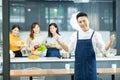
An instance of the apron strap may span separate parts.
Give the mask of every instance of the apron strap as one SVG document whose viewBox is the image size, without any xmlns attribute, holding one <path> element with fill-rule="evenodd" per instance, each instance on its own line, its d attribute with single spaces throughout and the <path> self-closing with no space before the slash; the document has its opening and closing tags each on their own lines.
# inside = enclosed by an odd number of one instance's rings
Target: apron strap
<svg viewBox="0 0 120 80">
<path fill-rule="evenodd" d="M 92 39 L 93 36 L 95 31 L 93 31 L 93 32 L 90 39 Z"/>
<path fill-rule="evenodd" d="M 79 30 L 77 33 L 77 41 L 79 38 Z"/>
<path fill-rule="evenodd" d="M 79 39 L 79 30 L 77 33 L 77 39 Z M 93 32 L 90 39 L 92 39 L 93 36 L 95 31 L 93 31 Z"/>
</svg>

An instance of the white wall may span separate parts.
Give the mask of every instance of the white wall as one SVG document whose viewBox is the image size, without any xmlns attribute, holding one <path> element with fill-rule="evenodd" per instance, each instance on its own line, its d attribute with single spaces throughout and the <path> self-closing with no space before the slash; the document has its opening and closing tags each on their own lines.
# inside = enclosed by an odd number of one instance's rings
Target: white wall
<svg viewBox="0 0 120 80">
<path fill-rule="evenodd" d="M 67 44 L 69 43 L 70 36 L 72 35 L 73 31 L 61 31 L 60 33 L 62 37 L 64 42 Z M 99 31 L 101 34 L 103 38 L 103 39 L 105 42 L 106 44 L 109 40 L 110 36 L 110 32 L 108 31 Z M 26 32 L 20 32 L 20 35 L 23 41 L 26 41 L 30 33 L 29 31 L 24 31 Z M 47 31 L 42 31 L 41 34 L 45 37 L 47 37 L 48 34 Z"/>
</svg>

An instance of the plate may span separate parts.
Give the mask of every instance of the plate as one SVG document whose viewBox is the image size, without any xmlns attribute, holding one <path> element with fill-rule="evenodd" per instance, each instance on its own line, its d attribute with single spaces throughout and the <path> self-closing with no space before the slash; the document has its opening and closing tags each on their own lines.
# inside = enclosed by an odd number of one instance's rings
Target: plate
<svg viewBox="0 0 120 80">
<path fill-rule="evenodd" d="M 27 57 L 30 59 L 38 59 L 40 57 L 37 55 L 31 55 Z"/>
<path fill-rule="evenodd" d="M 51 43 L 50 42 L 50 47 L 55 47 L 56 45 L 57 44 Z"/>
<path fill-rule="evenodd" d="M 34 50 L 32 50 L 31 53 L 35 55 L 38 55 L 42 53 L 42 51 Z"/>
</svg>

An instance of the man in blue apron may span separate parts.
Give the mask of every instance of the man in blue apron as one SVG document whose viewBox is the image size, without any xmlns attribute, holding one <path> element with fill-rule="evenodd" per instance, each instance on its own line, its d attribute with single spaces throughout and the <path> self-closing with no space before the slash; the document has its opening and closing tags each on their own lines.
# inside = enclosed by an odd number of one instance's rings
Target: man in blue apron
<svg viewBox="0 0 120 80">
<path fill-rule="evenodd" d="M 94 32 L 93 32 L 90 39 L 86 39 L 80 40 L 78 37 L 78 33 L 77 36 L 77 41 L 75 53 L 75 80 L 97 80 L 96 71 L 96 61 L 95 54 L 92 44 L 92 38 L 94 34 Z"/>
<path fill-rule="evenodd" d="M 57 42 L 61 45 L 64 50 L 66 51 L 73 52 L 71 51 L 75 50 L 75 80 L 97 80 L 96 67 L 96 58 L 94 49 L 97 48 L 102 52 L 103 52 L 103 54 L 109 49 L 113 42 L 115 38 L 113 34 L 110 38 L 110 40 L 106 46 L 100 34 L 97 32 L 93 30 L 89 27 L 89 22 L 88 17 L 86 13 L 80 12 L 82 13 L 78 13 L 76 17 L 77 23 L 79 27 L 78 26 L 78 31 L 74 33 L 73 34 L 70 41 L 69 46 L 65 45 L 59 38 L 59 37 L 56 38 Z M 72 21 L 70 22 L 75 22 L 73 21 Z"/>
</svg>

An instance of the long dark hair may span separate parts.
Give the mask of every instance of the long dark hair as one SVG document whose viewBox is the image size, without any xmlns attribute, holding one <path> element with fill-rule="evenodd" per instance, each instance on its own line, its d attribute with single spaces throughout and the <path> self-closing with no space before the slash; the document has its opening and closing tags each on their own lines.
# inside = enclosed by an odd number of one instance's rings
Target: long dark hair
<svg viewBox="0 0 120 80">
<path fill-rule="evenodd" d="M 32 23 L 30 33 L 30 35 L 29 35 L 31 39 L 34 39 L 34 34 L 33 27 L 34 29 L 36 25 L 39 25 L 40 28 L 40 26 L 37 22 L 33 22 L 35 23 Z"/>
<path fill-rule="evenodd" d="M 59 31 L 58 27 L 56 23 L 51 23 L 50 25 L 49 23 L 48 33 L 48 37 L 53 37 L 52 33 L 50 31 L 50 26 L 55 26 L 53 27 L 57 28 L 56 33 L 60 35 L 59 32 Z"/>
<path fill-rule="evenodd" d="M 16 28 L 18 28 L 20 31 L 20 26 L 15 24 L 15 25 L 12 26 L 11 31 Z"/>
</svg>

